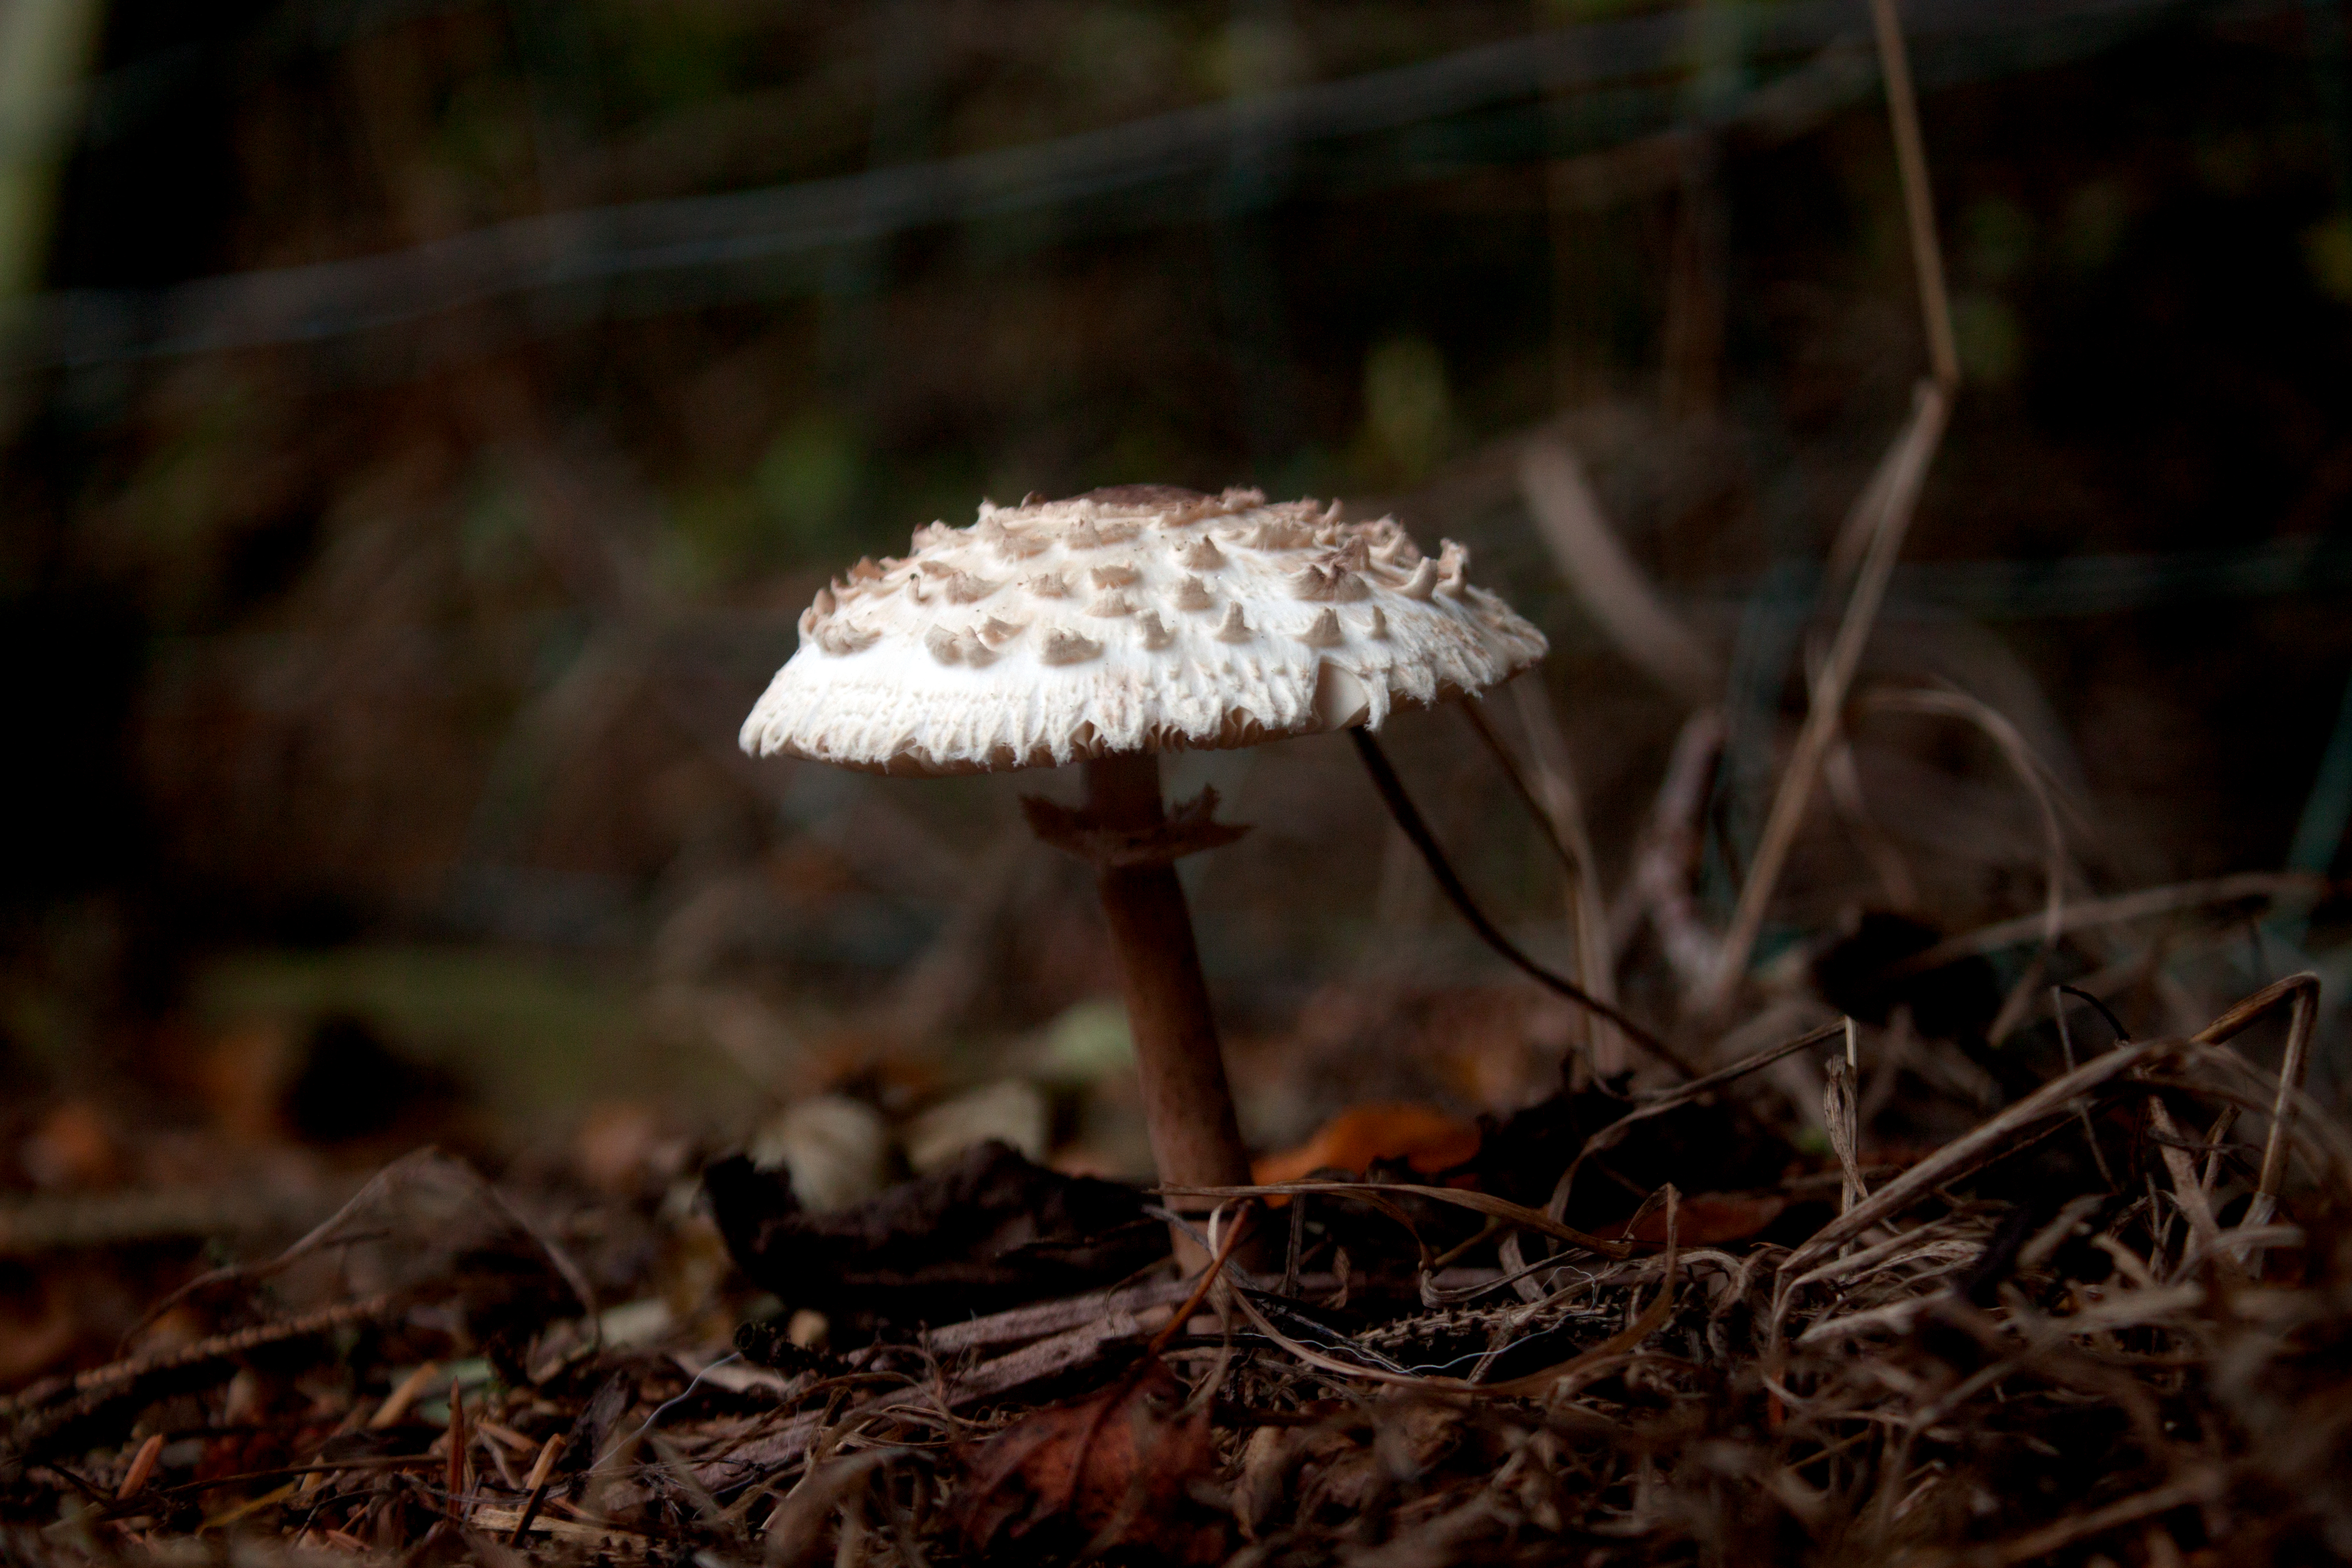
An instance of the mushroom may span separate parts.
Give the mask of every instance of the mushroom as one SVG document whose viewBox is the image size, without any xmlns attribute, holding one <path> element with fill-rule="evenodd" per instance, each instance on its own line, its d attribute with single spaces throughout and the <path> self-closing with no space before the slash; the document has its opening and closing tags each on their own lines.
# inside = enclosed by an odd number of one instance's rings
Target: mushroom
<svg viewBox="0 0 2352 1568">
<path fill-rule="evenodd" d="M 801 645 L 756 704 L 740 731 L 742 747 L 887 773 L 936 775 L 1084 763 L 1087 798 L 1076 811 L 1033 799 L 1024 803 L 1040 837 L 1091 859 L 1119 963 L 1153 1153 L 1162 1183 L 1174 1186 L 1242 1185 L 1250 1179 L 1175 858 L 1237 837 L 1242 829 L 1213 822 L 1214 792 L 1171 809 L 1162 804 L 1158 753 L 1183 748 L 1226 748 L 1357 725 L 1376 730 L 1399 706 L 1425 706 L 1496 686 L 1542 658 L 1546 639 L 1496 596 L 1466 583 L 1466 552 L 1451 542 L 1427 558 L 1392 518 L 1350 522 L 1312 500 L 1269 505 L 1261 491 L 1232 489 L 1216 497 L 1160 486 L 1125 486 L 1006 509 L 982 502 L 974 526 L 918 530 L 908 558 L 862 563 L 819 595 L 800 619 Z M 931 583 L 994 586 L 929 592 Z"/>
</svg>

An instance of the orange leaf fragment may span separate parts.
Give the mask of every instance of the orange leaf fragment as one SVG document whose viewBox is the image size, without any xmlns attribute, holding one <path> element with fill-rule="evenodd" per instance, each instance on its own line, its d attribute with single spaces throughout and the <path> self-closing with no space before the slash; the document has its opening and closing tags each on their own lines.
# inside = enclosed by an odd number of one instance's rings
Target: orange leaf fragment
<svg viewBox="0 0 2352 1568">
<path fill-rule="evenodd" d="M 1336 1115 L 1302 1145 L 1265 1156 L 1253 1163 L 1254 1178 L 1263 1185 L 1301 1180 L 1317 1170 L 1332 1169 L 1361 1173 L 1378 1160 L 1403 1160 L 1413 1171 L 1429 1175 L 1463 1163 L 1476 1154 L 1481 1136 L 1475 1124 L 1424 1104 L 1391 1102 L 1360 1104 Z"/>
</svg>

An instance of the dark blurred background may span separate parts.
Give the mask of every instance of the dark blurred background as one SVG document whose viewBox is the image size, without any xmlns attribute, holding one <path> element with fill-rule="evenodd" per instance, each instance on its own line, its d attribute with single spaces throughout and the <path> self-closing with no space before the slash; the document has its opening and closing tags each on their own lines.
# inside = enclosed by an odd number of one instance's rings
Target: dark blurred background
<svg viewBox="0 0 2352 1568">
<path fill-rule="evenodd" d="M 1015 801 L 1057 778 L 889 781 L 740 755 L 734 732 L 824 576 L 993 500 L 1143 480 L 1331 498 L 1472 545 L 1477 570 L 1554 639 L 1543 675 L 1615 895 L 1691 703 L 1641 674 L 1580 605 L 1520 495 L 1520 444 L 1554 436 L 1581 457 L 1618 536 L 1729 672 L 1697 894 L 1710 921 L 1727 916 L 1796 719 L 1828 542 L 1906 412 L 1926 353 L 1867 13 L 1851 3 L 840 0 L 0 0 L 0 636 L 9 711 L 0 954 L 0 1186 L 195 1179 L 222 1149 L 379 1151 L 431 1135 L 504 1160 L 604 1127 L 743 1131 L 797 1096 L 841 1090 L 896 1118 L 1007 1072 L 1046 1086 L 1047 1142 L 1079 1165 L 1135 1170 L 1109 962 L 1082 870 L 1028 839 Z M 1916 0 L 1906 8 L 1966 380 L 1864 673 L 1964 689 L 2019 727 L 2062 808 L 2074 899 L 2231 872 L 2335 870 L 2351 793 L 2352 88 L 2338 0 Z M 1382 1093 L 1492 1110 L 1541 1093 L 1578 1025 L 1517 988 L 1434 900 L 1336 736 L 1178 761 L 1174 787 L 1214 784 L 1252 836 L 1186 869 L 1258 1143 L 1293 1142 L 1347 1100 Z M 2040 906 L 2041 818 L 1997 750 L 1965 727 L 1888 719 L 1856 730 L 1864 795 L 1906 875 L 1823 805 L 1774 908 L 1759 963 L 1813 953 L 1872 906 L 1956 932 Z M 1394 752 L 1483 896 L 1539 952 L 1564 942 L 1559 875 L 1455 715 L 1397 723 Z M 2166 1026 L 2305 961 L 2341 975 L 2344 928 L 2305 903 L 2205 910 L 2149 928 L 2147 964 L 2105 987 L 2135 1026 Z M 1656 946 L 1620 903 L 1621 979 L 1638 1005 L 1668 1006 Z"/>
</svg>

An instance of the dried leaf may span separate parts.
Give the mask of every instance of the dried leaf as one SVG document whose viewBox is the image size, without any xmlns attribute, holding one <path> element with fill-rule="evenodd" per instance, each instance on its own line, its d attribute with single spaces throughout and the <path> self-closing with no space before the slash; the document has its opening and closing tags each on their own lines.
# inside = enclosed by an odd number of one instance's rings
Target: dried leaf
<svg viewBox="0 0 2352 1568">
<path fill-rule="evenodd" d="M 1692 1247 L 1711 1247 L 1751 1237 L 1775 1221 L 1789 1207 L 1790 1200 L 1785 1194 L 1768 1193 L 1719 1193 L 1697 1194 L 1682 1201 L 1678 1223 L 1682 1245 Z M 1646 1245 L 1662 1246 L 1666 1242 L 1666 1217 L 1663 1206 L 1646 1210 L 1633 1226 L 1633 1239 Z"/>
<path fill-rule="evenodd" d="M 1407 1103 L 1378 1103 L 1354 1106 L 1330 1120 L 1302 1145 L 1265 1156 L 1253 1164 L 1253 1178 L 1261 1184 L 1298 1181 L 1319 1170 L 1363 1172 L 1381 1160 L 1402 1160 L 1417 1172 L 1429 1175 L 1460 1165 L 1476 1155 L 1481 1137 L 1476 1124 L 1424 1105 Z"/>
<path fill-rule="evenodd" d="M 1092 1398 L 1033 1414 L 980 1445 L 966 1456 L 967 1485 L 959 1506 L 962 1533 L 977 1550 L 1019 1540 L 1024 1556 L 1049 1542 L 1100 1552 L 1116 1546 L 1141 1550 L 1177 1563 L 1207 1563 L 1220 1559 L 1227 1544 L 1226 1522 L 1192 1501 L 1189 1484 L 1211 1474 L 1215 1459 L 1207 1409 L 1186 1409 L 1186 1389 L 1155 1357 Z"/>
</svg>

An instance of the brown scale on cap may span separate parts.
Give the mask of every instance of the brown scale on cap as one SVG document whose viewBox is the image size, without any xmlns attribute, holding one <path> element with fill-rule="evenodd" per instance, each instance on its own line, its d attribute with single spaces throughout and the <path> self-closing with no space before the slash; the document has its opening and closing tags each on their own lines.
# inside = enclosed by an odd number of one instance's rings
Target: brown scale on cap
<svg viewBox="0 0 2352 1568">
<path fill-rule="evenodd" d="M 1370 587 L 1358 574 L 1337 563 L 1310 563 L 1292 579 L 1292 592 L 1297 598 L 1307 601 L 1352 602 L 1369 598 Z"/>
<path fill-rule="evenodd" d="M 949 574 L 946 591 L 950 602 L 957 604 L 977 603 L 989 597 L 1004 585 L 1002 582 L 982 578 L 963 571 L 953 571 Z"/>
<path fill-rule="evenodd" d="M 1047 665 L 1065 665 L 1084 662 L 1097 658 L 1103 652 L 1103 645 L 1072 632 L 1057 630 L 1047 633 L 1041 658 Z"/>
</svg>

